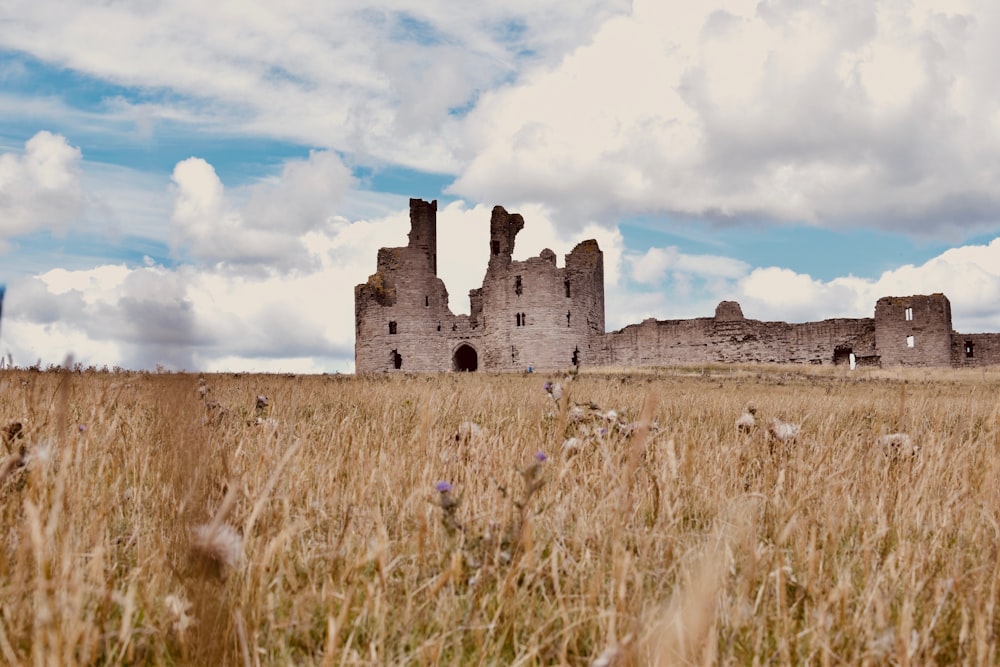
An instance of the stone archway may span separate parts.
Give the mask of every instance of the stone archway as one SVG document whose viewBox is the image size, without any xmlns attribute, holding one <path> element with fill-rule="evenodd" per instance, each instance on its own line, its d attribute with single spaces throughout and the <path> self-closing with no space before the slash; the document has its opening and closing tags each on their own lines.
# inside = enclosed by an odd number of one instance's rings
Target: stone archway
<svg viewBox="0 0 1000 667">
<path fill-rule="evenodd" d="M 453 354 L 452 365 L 454 371 L 465 371 L 469 372 L 476 371 L 478 367 L 478 354 L 474 347 L 464 343 L 455 349 Z"/>
</svg>

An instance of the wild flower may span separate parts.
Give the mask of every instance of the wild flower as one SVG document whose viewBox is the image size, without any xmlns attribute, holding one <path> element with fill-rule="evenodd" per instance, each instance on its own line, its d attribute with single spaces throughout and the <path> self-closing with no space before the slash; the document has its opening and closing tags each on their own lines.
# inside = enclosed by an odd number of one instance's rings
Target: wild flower
<svg viewBox="0 0 1000 667">
<path fill-rule="evenodd" d="M 215 565 L 222 571 L 226 568 L 234 568 L 242 562 L 243 554 L 243 538 L 233 527 L 225 523 L 217 522 L 196 526 L 193 530 L 191 546 L 194 553 L 204 558 Z"/>
<path fill-rule="evenodd" d="M 165 605 L 173 620 L 172 627 L 179 637 L 183 638 L 187 629 L 195 623 L 195 619 L 189 614 L 193 605 L 182 596 L 171 594 L 164 598 Z"/>
<path fill-rule="evenodd" d="M 919 452 L 919 446 L 914 445 L 912 437 L 908 434 L 899 432 L 882 435 L 877 440 L 878 445 L 886 456 L 893 459 L 904 456 L 916 456 Z"/>
<path fill-rule="evenodd" d="M 541 451 L 535 453 L 534 457 L 537 461 L 542 463 L 548 460 L 548 457 L 546 453 Z"/>
<path fill-rule="evenodd" d="M 453 534 L 456 530 L 461 531 L 463 528 L 456 516 L 457 509 L 460 503 L 460 499 L 456 498 L 452 495 L 454 488 L 450 482 L 442 480 L 435 484 L 435 488 L 439 494 L 438 503 L 442 510 L 442 523 L 449 534 Z"/>
<path fill-rule="evenodd" d="M 582 447 L 584 441 L 577 437 L 570 437 L 565 440 L 562 445 L 562 451 L 570 454 L 578 452 Z"/>
<path fill-rule="evenodd" d="M 801 431 L 801 424 L 796 424 L 783 421 L 777 418 L 772 418 L 768 423 L 768 431 L 772 438 L 780 442 L 784 443 L 795 442 Z"/>
<path fill-rule="evenodd" d="M 485 435 L 484 429 L 474 422 L 470 421 L 465 421 L 459 425 L 454 437 L 456 442 L 468 442 L 477 440 L 481 438 Z"/>
<path fill-rule="evenodd" d="M 545 391 L 554 401 L 558 402 L 563 396 L 563 388 L 561 383 L 557 382 L 553 383 L 553 382 L 548 381 L 544 383 L 543 387 Z"/>
<path fill-rule="evenodd" d="M 756 426 L 756 420 L 755 416 L 757 411 L 755 404 L 752 402 L 748 402 L 743 413 L 736 419 L 735 425 L 738 431 L 747 433 L 753 430 Z"/>
</svg>

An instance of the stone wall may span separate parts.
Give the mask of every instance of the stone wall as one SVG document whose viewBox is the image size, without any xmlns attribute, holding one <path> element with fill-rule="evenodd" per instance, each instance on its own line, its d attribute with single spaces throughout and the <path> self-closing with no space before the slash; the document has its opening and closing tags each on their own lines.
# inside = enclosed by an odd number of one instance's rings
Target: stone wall
<svg viewBox="0 0 1000 667">
<path fill-rule="evenodd" d="M 410 200 L 411 230 L 407 247 L 380 249 L 376 273 L 355 288 L 356 324 L 356 372 L 411 371 L 563 369 L 576 363 L 597 364 L 604 334 L 603 254 L 594 240 L 582 242 L 565 258 L 566 267 L 558 268 L 555 253 L 545 248 L 539 256 L 522 261 L 511 260 L 517 234 L 525 226 L 522 217 L 495 206 L 491 220 L 490 258 L 482 288 L 470 291 L 470 316 L 456 316 L 450 311 L 446 287 L 436 275 L 436 203 Z"/>
<path fill-rule="evenodd" d="M 547 248 L 536 257 L 521 261 L 512 260 L 517 233 L 524 227 L 521 216 L 509 213 L 499 206 L 494 208 L 491 221 L 491 255 L 482 287 L 470 294 L 472 316 L 482 331 L 483 368 L 494 370 L 555 369 L 566 368 L 576 363 L 596 363 L 604 330 L 603 255 L 595 241 L 581 242 L 565 259 L 565 268 L 557 267 L 556 254 Z"/>
<path fill-rule="evenodd" d="M 448 294 L 444 284 L 436 275 L 436 203 L 410 200 L 411 228 L 408 247 L 382 248 L 378 254 L 377 271 L 365 283 L 355 287 L 355 308 L 356 330 L 355 365 L 358 373 L 394 370 L 413 371 L 442 371 L 440 359 L 447 358 L 447 341 L 441 333 L 459 325 L 448 306 Z"/>
<path fill-rule="evenodd" d="M 956 367 L 978 367 L 1000 365 L 1000 334 L 993 333 L 963 334 L 957 332 L 952 334 L 951 341 L 951 364 Z"/>
<path fill-rule="evenodd" d="M 465 370 L 521 371 L 531 367 L 540 370 L 565 369 L 575 364 L 628 367 L 739 362 L 796 363 L 874 366 L 942 366 L 973 367 L 1000 364 L 1000 334 L 959 334 L 952 330 L 950 301 L 942 294 L 884 297 L 876 302 L 874 318 L 836 319 L 794 324 L 746 319 L 738 302 L 721 301 L 713 317 L 682 320 L 648 320 L 605 334 L 603 254 L 595 240 L 582 241 L 565 258 L 565 267 L 559 268 L 555 253 L 546 248 L 537 256 L 519 262 L 512 259 L 517 235 L 524 227 L 523 217 L 496 206 L 490 220 L 490 256 L 482 287 L 470 291 L 470 316 L 452 314 L 447 290 L 437 275 L 436 234 L 437 203 L 411 199 L 408 246 L 379 249 L 376 272 L 355 289 L 356 373 Z"/>
<path fill-rule="evenodd" d="M 883 366 L 950 366 L 952 359 L 952 324 L 950 301 L 942 294 L 884 297 L 878 300 L 875 307 L 876 351 Z"/>
<path fill-rule="evenodd" d="M 794 324 L 732 318 L 732 307 L 720 308 L 722 317 L 659 321 L 651 319 L 605 335 L 606 364 L 617 366 L 643 366 L 711 363 L 752 362 L 776 363 L 849 364 L 852 353 L 856 360 L 867 360 L 874 355 L 874 322 L 871 318 L 853 319 L 833 319 L 810 323 Z"/>
</svg>

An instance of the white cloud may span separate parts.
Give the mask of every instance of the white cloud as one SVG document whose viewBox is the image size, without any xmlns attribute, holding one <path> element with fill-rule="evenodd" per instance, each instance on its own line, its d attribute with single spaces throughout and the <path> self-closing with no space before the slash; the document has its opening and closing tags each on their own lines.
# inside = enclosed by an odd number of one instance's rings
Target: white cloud
<svg viewBox="0 0 1000 667">
<path fill-rule="evenodd" d="M 1000 224 L 1000 198 L 995 189 L 1000 161 L 1000 107 L 995 69 L 983 58 L 1000 55 L 994 37 L 1000 24 L 1000 9 L 989 3 L 921 2 L 821 3 L 657 2 L 636 1 L 630 16 L 608 19 L 594 37 L 551 68 L 532 71 L 513 85 L 487 92 L 465 125 L 468 163 L 452 190 L 471 199 L 533 200 L 548 203 L 567 226 L 580 214 L 600 215 L 653 210 L 731 222 L 763 218 L 831 225 L 869 225 L 915 232 L 966 233 Z"/>
<path fill-rule="evenodd" d="M 985 245 L 972 245 L 951 249 L 919 266 L 907 265 L 885 272 L 876 279 L 865 279 L 849 276 L 823 281 L 786 269 L 775 267 L 758 268 L 739 281 L 737 291 L 732 298 L 740 300 L 745 315 L 750 318 L 792 321 L 806 321 L 837 317 L 871 317 L 877 299 L 883 296 L 907 296 L 913 294 L 945 293 L 951 302 L 954 329 L 968 333 L 1000 331 L 1000 317 L 995 306 L 1000 300 L 1000 237 Z"/>
<path fill-rule="evenodd" d="M 306 269 L 311 257 L 304 234 L 321 229 L 329 223 L 353 181 L 351 174 L 335 154 L 324 151 L 313 151 L 307 160 L 293 160 L 286 163 L 280 176 L 268 181 L 239 188 L 233 197 L 227 192 L 213 167 L 201 158 L 189 158 L 177 164 L 172 175 L 174 202 L 172 217 L 171 247 L 175 253 L 207 264 L 222 263 L 256 271 Z"/>
<path fill-rule="evenodd" d="M 160 118 L 192 118 L 216 132 L 261 134 L 354 153 L 365 160 L 387 161 L 428 169 L 444 169 L 456 166 L 449 140 L 452 110 L 468 108 L 482 91 L 516 77 L 524 62 L 551 63 L 595 29 L 608 16 L 627 7 L 625 0 L 588 0 L 571 3 L 554 0 L 462 4 L 438 0 L 395 0 L 363 4 L 310 2 L 306 0 L 235 5 L 182 2 L 155 5 L 126 3 L 49 5 L 22 0 L 7 5 L 0 46 L 118 84 L 148 90 L 142 101 L 113 100 L 111 112 L 121 116 L 131 106 L 138 131 L 147 134 Z"/>
<path fill-rule="evenodd" d="M 750 266 L 744 262 L 723 256 L 700 254 L 684 254 L 676 245 L 664 248 L 656 247 L 648 249 L 645 253 L 629 256 L 630 276 L 634 281 L 644 284 L 656 284 L 663 281 L 668 273 L 679 274 L 687 274 L 703 278 L 733 279 L 743 276 L 750 270 Z"/>
<path fill-rule="evenodd" d="M 42 229 L 61 231 L 83 214 L 84 200 L 80 183 L 80 149 L 70 146 L 64 137 L 42 130 L 26 142 L 22 155 L 10 153 L 0 154 L 0 239 L 24 235 Z"/>
</svg>

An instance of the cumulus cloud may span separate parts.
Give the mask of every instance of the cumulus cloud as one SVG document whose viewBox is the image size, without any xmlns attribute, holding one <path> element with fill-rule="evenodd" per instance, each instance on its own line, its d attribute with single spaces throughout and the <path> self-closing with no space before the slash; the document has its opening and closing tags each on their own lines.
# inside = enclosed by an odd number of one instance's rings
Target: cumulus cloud
<svg viewBox="0 0 1000 667">
<path fill-rule="evenodd" d="M 554 0 L 456 4 L 445 0 L 410 0 L 364 3 L 318 3 L 301 0 L 236 7 L 217 3 L 171 3 L 160 5 L 120 3 L 47 6 L 25 0 L 15 0 L 6 7 L 7 28 L 0 37 L 0 46 L 124 86 L 139 86 L 151 92 L 140 100 L 118 100 L 114 113 L 127 115 L 129 105 L 139 130 L 147 132 L 161 117 L 193 121 L 219 132 L 261 134 L 349 152 L 377 162 L 388 161 L 426 169 L 449 169 L 456 165 L 449 137 L 450 119 L 472 106 L 481 92 L 516 77 L 524 63 L 552 63 L 592 32 L 608 15 L 628 8 L 626 0 L 586 0 L 570 3 Z"/>
<path fill-rule="evenodd" d="M 81 150 L 70 145 L 64 137 L 42 130 L 25 142 L 23 154 L 5 153 L 0 155 L 0 241 L 40 230 L 62 230 L 83 214 L 84 199 L 80 182 Z"/>
<path fill-rule="evenodd" d="M 968 333 L 1000 330 L 1000 318 L 995 307 L 1000 300 L 1000 237 L 987 244 L 963 246 L 949 250 L 920 265 L 907 265 L 885 272 L 874 280 L 850 276 L 824 281 L 786 269 L 776 267 L 756 268 L 739 281 L 735 295 L 741 302 L 747 318 L 797 321 L 815 320 L 831 317 L 871 317 L 876 299 L 885 296 L 907 296 L 913 294 L 945 293 L 951 301 L 954 329 Z"/>
<path fill-rule="evenodd" d="M 171 221 L 171 248 L 178 256 L 209 264 L 219 263 L 257 271 L 305 269 L 312 258 L 306 243 L 306 233 L 324 228 L 330 221 L 353 181 L 351 174 L 335 153 L 314 150 L 307 160 L 294 160 L 287 162 L 281 174 L 272 180 L 239 188 L 235 194 L 228 193 L 212 165 L 200 158 L 189 158 L 175 165 L 172 176 L 174 200 Z"/>
<path fill-rule="evenodd" d="M 486 93 L 466 124 L 468 166 L 453 185 L 453 192 L 478 200 L 489 196 L 547 202 L 564 215 L 564 225 L 580 214 L 657 210 L 727 224 L 760 218 L 828 225 L 867 225 L 919 233 L 960 233 L 995 226 L 1000 217 L 1000 198 L 994 186 L 1000 161 L 1000 106 L 995 68 L 1000 9 L 989 3 L 936 0 L 902 4 L 888 0 L 865 3 L 730 2 L 668 3 L 645 0 L 634 3 L 631 14 L 606 21 L 591 41 L 572 52 L 555 67 L 532 71 L 515 84 Z"/>
<path fill-rule="evenodd" d="M 377 244 L 387 238 L 406 238 L 405 214 L 386 219 L 335 224 L 325 231 L 311 233 L 322 242 L 313 247 L 315 261 L 310 270 L 281 274 L 234 272 L 225 264 L 174 267 L 108 265 L 79 271 L 56 270 L 10 281 L 6 299 L 3 344 L 18 363 L 59 363 L 71 352 L 80 363 L 150 369 L 160 364 L 176 369 L 346 371 L 353 365 L 353 285 L 364 281 L 374 269 Z"/>
<path fill-rule="evenodd" d="M 655 284 L 662 282 L 668 273 L 685 274 L 706 278 L 716 278 L 731 279 L 743 276 L 749 271 L 750 266 L 744 262 L 727 257 L 714 255 L 683 253 L 677 246 L 649 248 L 645 253 L 629 256 L 631 278 L 638 283 Z"/>
</svg>

